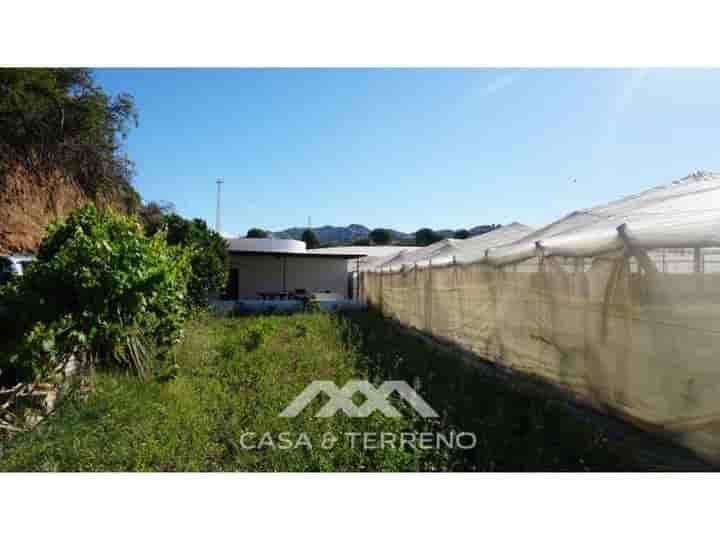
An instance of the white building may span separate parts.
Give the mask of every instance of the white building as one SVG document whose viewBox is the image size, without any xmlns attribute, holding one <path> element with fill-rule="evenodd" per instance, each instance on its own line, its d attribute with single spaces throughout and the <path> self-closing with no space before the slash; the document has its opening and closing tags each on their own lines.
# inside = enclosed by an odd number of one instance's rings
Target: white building
<svg viewBox="0 0 720 540">
<path fill-rule="evenodd" d="M 228 285 L 225 300 L 284 299 L 293 294 L 310 294 L 329 295 L 334 298 L 345 299 L 354 297 L 348 271 L 348 261 L 362 258 L 365 253 L 334 253 L 306 249 L 303 241 L 270 238 L 260 239 L 227 239 L 230 264 Z"/>
</svg>

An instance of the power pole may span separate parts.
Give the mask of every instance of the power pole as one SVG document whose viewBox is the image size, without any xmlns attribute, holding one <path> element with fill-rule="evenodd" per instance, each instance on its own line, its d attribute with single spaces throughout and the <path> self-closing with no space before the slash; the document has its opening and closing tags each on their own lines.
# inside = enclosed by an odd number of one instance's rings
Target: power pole
<svg viewBox="0 0 720 540">
<path fill-rule="evenodd" d="M 221 186 L 223 183 L 223 179 L 217 179 L 216 184 L 217 182 L 217 195 L 216 218 L 216 226 L 215 228 L 216 232 L 221 233 Z"/>
</svg>

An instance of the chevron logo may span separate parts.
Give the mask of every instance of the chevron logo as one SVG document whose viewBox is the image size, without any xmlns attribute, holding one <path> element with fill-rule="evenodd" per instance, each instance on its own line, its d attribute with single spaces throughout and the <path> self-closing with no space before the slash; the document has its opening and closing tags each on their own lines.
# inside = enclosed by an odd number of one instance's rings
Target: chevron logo
<svg viewBox="0 0 720 540">
<path fill-rule="evenodd" d="M 349 417 L 364 418 L 378 410 L 387 417 L 402 417 L 401 413 L 389 402 L 388 398 L 395 390 L 421 417 L 434 418 L 439 416 L 435 410 L 427 404 L 417 392 L 405 381 L 386 381 L 376 388 L 370 381 L 361 380 L 350 380 L 341 389 L 332 381 L 315 381 L 310 384 L 281 412 L 279 416 L 289 418 L 296 417 L 301 411 L 321 393 L 326 394 L 330 399 L 317 413 L 314 417 L 323 418 L 331 417 L 341 410 Z M 357 393 L 363 394 L 366 399 L 359 407 L 351 399 Z"/>
</svg>

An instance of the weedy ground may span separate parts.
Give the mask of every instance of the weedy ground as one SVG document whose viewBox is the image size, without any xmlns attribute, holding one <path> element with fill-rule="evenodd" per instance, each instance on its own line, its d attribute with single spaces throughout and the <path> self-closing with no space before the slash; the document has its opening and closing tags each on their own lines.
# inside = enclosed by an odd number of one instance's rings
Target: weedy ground
<svg viewBox="0 0 720 540">
<path fill-rule="evenodd" d="M 90 375 L 91 393 L 66 399 L 55 414 L 31 432 L 0 442 L 0 470 L 11 471 L 342 471 L 627 470 L 639 468 L 632 451 L 609 440 L 602 431 L 550 399 L 532 397 L 469 368 L 454 355 L 436 350 L 414 337 L 396 330 L 377 314 L 367 312 L 340 317 L 321 313 L 222 319 L 202 315 L 188 324 L 186 338 L 176 350 L 176 367 L 159 370 L 148 382 L 117 372 L 96 372 Z M 319 397 L 296 418 L 282 418 L 277 415 L 313 380 L 332 380 L 340 387 L 351 379 L 408 381 L 441 416 L 437 419 L 422 419 L 395 395 L 391 400 L 404 417 L 388 418 L 377 411 L 367 418 L 349 418 L 341 412 L 329 418 L 314 417 L 325 398 Z M 348 433 L 396 433 L 424 432 L 472 432 L 478 441 L 473 449 L 419 448 L 415 445 L 363 445 Z"/>
</svg>

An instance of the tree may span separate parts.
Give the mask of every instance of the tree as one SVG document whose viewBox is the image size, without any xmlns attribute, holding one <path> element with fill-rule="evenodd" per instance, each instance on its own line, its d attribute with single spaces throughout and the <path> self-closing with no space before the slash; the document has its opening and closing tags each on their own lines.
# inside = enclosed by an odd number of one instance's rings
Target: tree
<svg viewBox="0 0 720 540">
<path fill-rule="evenodd" d="M 369 246 L 370 242 L 369 238 L 365 237 L 366 238 L 360 238 L 353 240 L 352 245 L 355 246 Z"/>
<path fill-rule="evenodd" d="M 246 238 L 268 238 L 269 236 L 268 232 L 262 229 L 258 228 L 250 228 L 247 233 Z"/>
<path fill-rule="evenodd" d="M 374 244 L 379 245 L 388 245 L 391 241 L 391 237 L 390 233 L 387 229 L 377 228 L 370 232 L 370 238 Z"/>
<path fill-rule="evenodd" d="M 442 237 L 429 228 L 420 228 L 415 234 L 415 241 L 417 246 L 426 246 L 442 240 Z"/>
<path fill-rule="evenodd" d="M 173 203 L 166 201 L 151 201 L 141 205 L 138 211 L 138 218 L 144 230 L 147 235 L 152 235 L 159 231 L 162 227 L 164 216 L 175 212 L 175 207 Z"/>
<path fill-rule="evenodd" d="M 316 235 L 312 229 L 306 229 L 302 234 L 301 239 L 306 245 L 306 249 L 314 249 L 319 247 L 320 243 Z"/>
<path fill-rule="evenodd" d="M 82 68 L 23 68 L 0 70 L 0 177 L 14 166 L 20 165 L 36 173 L 50 173 L 59 169 L 62 173 L 73 177 L 89 197 L 113 192 L 119 195 L 129 211 L 135 211 L 141 202 L 131 184 L 133 165 L 122 152 L 122 142 L 127 136 L 130 125 L 137 125 L 137 114 L 132 96 L 124 93 L 114 97 L 106 93 L 96 83 L 90 70 Z"/>
<path fill-rule="evenodd" d="M 0 358 L 0 363 L 15 371 L 18 380 L 28 381 L 47 374 L 72 355 L 88 358 L 90 363 L 120 366 L 147 375 L 152 352 L 167 350 L 181 338 L 183 325 L 187 312 L 184 301 L 190 272 L 188 251 L 178 247 L 168 247 L 163 231 L 147 238 L 136 220 L 108 210 L 98 210 L 92 204 L 74 211 L 63 224 L 53 224 L 40 246 L 37 259 L 22 276 L 0 290 L 0 301 L 14 317 L 12 322 L 21 340 L 10 358 Z"/>
<path fill-rule="evenodd" d="M 187 248 L 191 251 L 190 262 L 191 272 L 189 277 L 188 286 L 187 302 L 189 306 L 203 307 L 208 305 L 210 299 L 222 291 L 227 283 L 228 265 L 227 244 L 220 234 L 208 228 L 206 221 L 199 219 L 188 220 L 174 213 L 161 216 L 160 229 L 165 231 L 168 245 L 173 246 L 182 246 Z M 156 230 L 146 230 L 146 234 L 155 234 Z"/>
<path fill-rule="evenodd" d="M 459 229 L 454 232 L 454 236 L 452 236 L 456 239 L 466 239 L 470 237 L 470 232 L 466 229 Z"/>
</svg>

